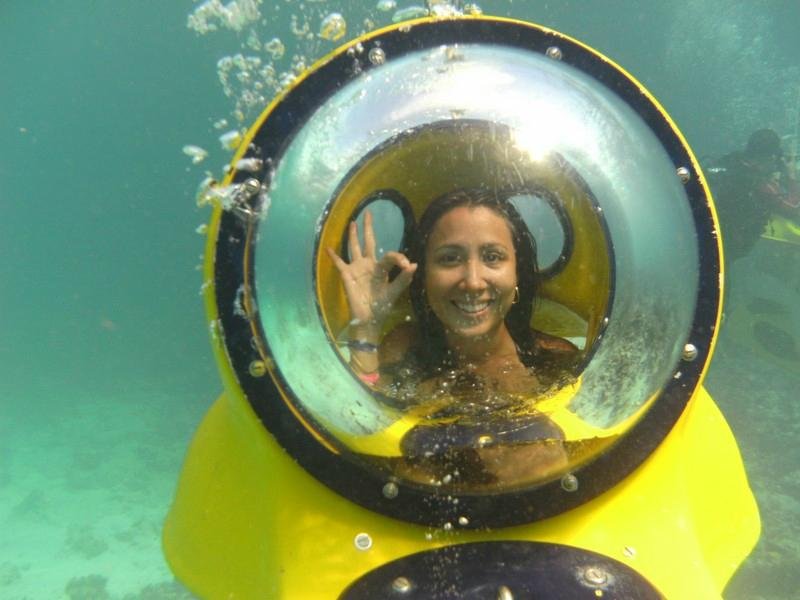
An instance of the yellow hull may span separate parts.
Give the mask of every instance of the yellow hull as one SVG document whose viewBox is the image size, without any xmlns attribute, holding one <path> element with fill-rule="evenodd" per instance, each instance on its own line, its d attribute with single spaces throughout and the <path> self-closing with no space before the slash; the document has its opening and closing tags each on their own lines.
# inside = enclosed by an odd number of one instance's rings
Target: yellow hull
<svg viewBox="0 0 800 600">
<path fill-rule="evenodd" d="M 487 532 L 436 530 L 391 519 L 367 510 L 335 494 L 304 471 L 275 442 L 242 399 L 223 394 L 208 413 L 191 446 L 175 500 L 165 525 L 163 549 L 176 575 L 202 598 L 336 598 L 354 579 L 399 557 L 454 543 L 489 540 L 521 540 L 553 542 L 591 550 L 619 560 L 646 577 L 667 599 L 720 598 L 726 583 L 757 542 L 760 530 L 759 515 L 733 435 L 713 400 L 701 387 L 665 441 L 633 474 L 611 490 L 576 509 L 544 521 Z M 369 550 L 358 550 L 354 542 L 359 533 L 368 533 L 373 543 Z"/>
</svg>

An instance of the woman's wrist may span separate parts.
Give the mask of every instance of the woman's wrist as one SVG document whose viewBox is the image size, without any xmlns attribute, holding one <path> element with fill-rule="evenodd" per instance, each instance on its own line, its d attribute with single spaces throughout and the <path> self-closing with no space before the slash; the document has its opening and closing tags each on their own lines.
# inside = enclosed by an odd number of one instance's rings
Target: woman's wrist
<svg viewBox="0 0 800 600">
<path fill-rule="evenodd" d="M 373 321 L 366 322 L 358 321 L 353 321 L 348 328 L 347 336 L 349 340 L 354 341 L 362 342 L 378 346 L 381 335 L 381 326 L 377 323 Z"/>
<path fill-rule="evenodd" d="M 369 353 L 378 353 L 378 345 L 365 339 L 350 339 L 347 343 L 348 348 L 352 351 L 358 352 Z"/>
<path fill-rule="evenodd" d="M 373 351 L 367 352 L 350 349 L 350 366 L 361 379 L 373 383 L 372 378 L 376 381 L 379 376 L 379 372 L 380 364 L 379 364 L 377 351 Z"/>
</svg>

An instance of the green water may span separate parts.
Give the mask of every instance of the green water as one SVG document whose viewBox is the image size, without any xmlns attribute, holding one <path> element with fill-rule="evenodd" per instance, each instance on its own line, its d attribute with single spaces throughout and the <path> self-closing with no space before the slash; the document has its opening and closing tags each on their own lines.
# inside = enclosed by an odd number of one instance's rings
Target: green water
<svg viewBox="0 0 800 600">
<path fill-rule="evenodd" d="M 221 387 L 210 352 L 199 289 L 203 238 L 194 232 L 209 214 L 194 205 L 194 192 L 206 169 L 218 174 L 229 155 L 220 148 L 213 122 L 231 115 L 232 101 L 223 95 L 215 70 L 218 58 L 242 51 L 247 35 L 224 31 L 201 36 L 185 27 L 194 2 L 63 2 L 7 0 L 0 9 L 0 445 L 0 598 L 184 598 L 160 556 L 159 535 L 187 443 Z M 800 74 L 800 5 L 793 1 L 730 3 L 719 0 L 662 2 L 528 2 L 480 2 L 485 12 L 530 20 L 565 32 L 605 52 L 645 84 L 668 110 L 699 157 L 714 157 L 742 147 L 750 132 L 764 126 L 788 135 L 795 125 Z M 800 455 L 795 447 L 800 420 L 794 399 L 800 378 L 790 350 L 800 339 L 799 249 L 761 241 L 751 255 L 733 266 L 730 308 L 707 384 L 737 435 L 761 509 L 764 531 L 757 549 L 730 584 L 727 599 L 790 599 L 800 587 Z M 337 10 L 347 17 L 351 36 L 367 15 L 380 24 L 390 20 L 373 3 L 326 1 L 304 5 L 315 28 L 321 14 Z M 262 5 L 261 40 L 280 36 L 292 54 L 291 14 L 303 14 L 297 1 Z M 197 166 L 180 150 L 187 143 L 208 148 L 211 157 Z M 306 46 L 319 55 L 334 46 L 320 39 Z"/>
</svg>

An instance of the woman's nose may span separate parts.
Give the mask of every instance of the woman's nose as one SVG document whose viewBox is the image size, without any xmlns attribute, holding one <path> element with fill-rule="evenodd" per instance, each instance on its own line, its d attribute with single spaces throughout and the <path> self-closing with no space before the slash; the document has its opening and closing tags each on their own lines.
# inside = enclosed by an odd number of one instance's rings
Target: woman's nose
<svg viewBox="0 0 800 600">
<path fill-rule="evenodd" d="M 486 283 L 482 273 L 481 265 L 479 261 L 472 260 L 465 262 L 462 283 L 463 288 L 468 291 L 480 291 L 486 288 Z"/>
</svg>

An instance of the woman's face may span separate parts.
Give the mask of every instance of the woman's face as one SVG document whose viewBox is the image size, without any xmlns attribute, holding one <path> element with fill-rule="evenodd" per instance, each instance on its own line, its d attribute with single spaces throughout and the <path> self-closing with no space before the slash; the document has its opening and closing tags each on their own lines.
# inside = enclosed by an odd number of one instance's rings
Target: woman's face
<svg viewBox="0 0 800 600">
<path fill-rule="evenodd" d="M 443 215 L 433 228 L 426 247 L 425 266 L 425 290 L 430 307 L 442 323 L 448 335 L 464 338 L 490 336 L 504 326 L 504 319 L 513 302 L 517 284 L 516 269 L 516 258 L 510 227 L 504 218 L 489 208 L 464 206 L 452 209 Z"/>
</svg>

